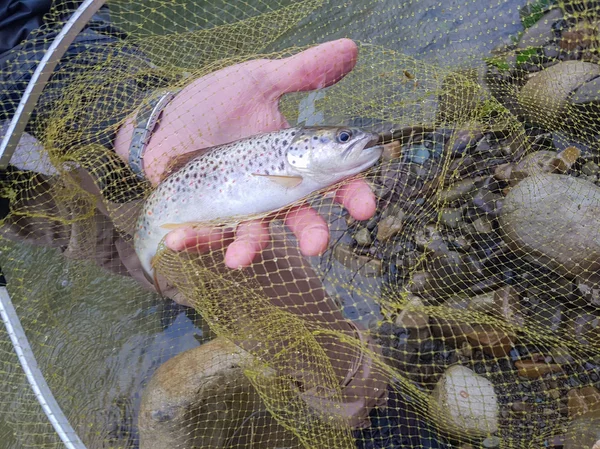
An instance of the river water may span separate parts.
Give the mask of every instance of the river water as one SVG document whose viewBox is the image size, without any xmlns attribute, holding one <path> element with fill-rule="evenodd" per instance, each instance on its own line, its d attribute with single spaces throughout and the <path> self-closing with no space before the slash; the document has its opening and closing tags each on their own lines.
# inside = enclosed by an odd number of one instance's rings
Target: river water
<svg viewBox="0 0 600 449">
<path fill-rule="evenodd" d="M 20 315 L 44 373 L 58 400 L 90 449 L 102 447 L 107 438 L 113 438 L 112 447 L 124 446 L 136 440 L 135 423 L 141 389 L 156 368 L 167 359 L 198 344 L 199 319 L 190 313 L 138 288 L 131 280 L 110 275 L 89 265 L 66 262 L 55 250 L 3 242 L 0 263 L 6 274 Z M 311 14 L 283 33 L 275 43 L 261 50 L 266 51 L 316 43 L 347 36 L 365 43 L 374 44 L 443 66 L 479 65 L 492 48 L 514 36 L 522 29 L 518 10 L 527 0 L 444 0 L 404 1 L 390 0 L 370 1 L 323 2 L 312 10 Z M 0 393 L 0 447 L 7 449 L 61 447 L 28 388 L 5 333 L 0 333 L 0 379 L 6 394 Z M 181 2 L 158 3 L 153 17 L 135 14 L 145 1 L 128 6 L 127 13 L 122 2 L 115 3 L 127 21 L 119 24 L 141 33 L 164 33 L 170 29 L 179 32 L 211 27 L 296 3 L 290 0 L 253 2 L 193 2 L 184 9 Z M 185 20 L 198 14 L 207 19 L 202 24 Z M 369 304 L 358 304 L 360 315 L 371 309 Z M 376 295 L 377 285 L 370 285 L 371 295 Z M 357 312 L 348 308 L 348 313 L 353 317 Z"/>
</svg>

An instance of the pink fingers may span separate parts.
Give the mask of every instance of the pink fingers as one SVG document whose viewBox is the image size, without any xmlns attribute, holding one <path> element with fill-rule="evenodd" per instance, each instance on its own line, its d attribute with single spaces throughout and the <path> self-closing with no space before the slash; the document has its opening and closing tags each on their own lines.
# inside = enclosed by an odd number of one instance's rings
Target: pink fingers
<svg viewBox="0 0 600 449">
<path fill-rule="evenodd" d="M 269 241 L 268 223 L 264 221 L 248 221 L 240 224 L 237 228 L 235 240 L 231 243 L 227 249 L 225 257 L 225 263 L 229 268 L 236 269 L 248 266 L 252 263 L 257 254 L 266 247 Z"/>
<path fill-rule="evenodd" d="M 375 196 L 368 184 L 362 180 L 358 179 L 352 181 L 338 189 L 335 194 L 335 201 L 341 204 L 347 209 L 351 216 L 358 220 L 365 220 L 371 218 L 374 214 L 376 210 L 376 201 Z"/>
<path fill-rule="evenodd" d="M 313 209 L 307 206 L 303 206 L 289 212 L 285 218 L 285 223 L 295 235 L 299 242 L 301 253 L 306 256 L 313 256 L 321 254 L 326 250 L 329 240 L 329 232 L 328 227 L 324 219 Z"/>
<path fill-rule="evenodd" d="M 165 243 L 168 248 L 174 251 L 190 250 L 202 253 L 217 249 L 223 247 L 231 237 L 231 233 L 227 232 L 222 229 L 216 228 L 182 228 L 170 232 L 165 238 Z"/>
</svg>

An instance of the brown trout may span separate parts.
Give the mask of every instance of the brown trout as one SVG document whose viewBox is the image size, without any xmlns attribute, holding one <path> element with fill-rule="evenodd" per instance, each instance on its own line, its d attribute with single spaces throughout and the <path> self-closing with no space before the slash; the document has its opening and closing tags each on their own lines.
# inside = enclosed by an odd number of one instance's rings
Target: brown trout
<svg viewBox="0 0 600 449">
<path fill-rule="evenodd" d="M 374 165 L 381 155 L 384 147 L 377 144 L 379 138 L 377 134 L 354 128 L 322 127 L 307 127 L 303 128 L 290 128 L 254 136 L 231 143 L 207 149 L 163 181 L 147 199 L 138 220 L 134 237 L 134 248 L 147 275 L 153 276 L 152 260 L 166 234 L 176 227 L 197 226 L 204 222 L 210 222 L 213 227 L 217 219 L 230 224 L 232 217 L 258 214 L 276 210 L 291 204 L 316 191 L 332 185 L 347 177 L 354 175 Z"/>
</svg>

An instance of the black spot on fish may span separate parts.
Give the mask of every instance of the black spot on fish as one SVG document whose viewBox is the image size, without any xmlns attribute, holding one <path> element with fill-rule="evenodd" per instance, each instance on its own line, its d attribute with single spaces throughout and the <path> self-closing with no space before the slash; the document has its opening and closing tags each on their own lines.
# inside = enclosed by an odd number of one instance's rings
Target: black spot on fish
<svg viewBox="0 0 600 449">
<path fill-rule="evenodd" d="M 213 175 L 213 180 L 216 181 L 217 181 L 218 177 L 215 175 L 214 177 Z"/>
<path fill-rule="evenodd" d="M 275 138 L 275 143 L 278 144 L 279 142 L 279 138 Z"/>
<path fill-rule="evenodd" d="M 288 142 L 287 140 L 283 140 L 282 144 L 285 146 L 289 143 Z"/>
<path fill-rule="evenodd" d="M 292 131 L 291 134 L 291 136 L 295 136 L 296 132 L 294 131 Z"/>
<path fill-rule="evenodd" d="M 313 140 L 318 140 L 318 136 L 313 136 Z"/>
<path fill-rule="evenodd" d="M 187 173 L 185 173 L 185 177 L 184 175 L 185 179 L 187 179 L 189 178 L 189 174 Z"/>
<path fill-rule="evenodd" d="M 271 173 L 267 170 L 265 170 L 265 175 L 269 176 L 268 175 Z"/>
<path fill-rule="evenodd" d="M 285 163 L 282 161 L 280 164 L 280 169 L 283 170 L 284 170 L 285 166 Z"/>
<path fill-rule="evenodd" d="M 193 173 L 193 178 L 196 179 L 198 175 L 196 174 L 198 173 Z"/>
</svg>

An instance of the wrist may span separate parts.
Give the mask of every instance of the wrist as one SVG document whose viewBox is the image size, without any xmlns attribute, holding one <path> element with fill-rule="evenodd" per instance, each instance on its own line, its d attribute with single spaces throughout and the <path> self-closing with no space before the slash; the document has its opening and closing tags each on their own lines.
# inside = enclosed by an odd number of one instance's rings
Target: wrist
<svg viewBox="0 0 600 449">
<path fill-rule="evenodd" d="M 148 147 L 158 129 L 164 111 L 179 91 L 168 91 L 162 90 L 153 93 L 138 109 L 136 113 L 128 118 L 117 134 L 115 141 L 115 150 L 119 156 L 127 162 L 134 173 L 139 179 L 148 179 L 152 184 L 157 184 L 160 173 L 154 173 L 151 167 L 164 166 L 152 152 L 146 162 Z"/>
</svg>

